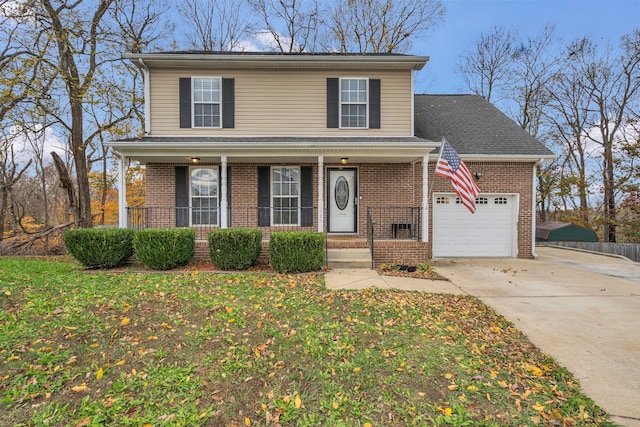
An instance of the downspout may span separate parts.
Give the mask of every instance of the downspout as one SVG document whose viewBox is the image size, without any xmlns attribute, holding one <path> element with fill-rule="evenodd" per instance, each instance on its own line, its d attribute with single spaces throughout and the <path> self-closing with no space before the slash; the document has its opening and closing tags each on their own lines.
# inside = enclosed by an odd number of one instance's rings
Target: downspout
<svg viewBox="0 0 640 427">
<path fill-rule="evenodd" d="M 411 112 L 410 135 L 408 136 L 415 136 L 415 103 L 414 82 L 414 78 L 416 71 L 412 69 L 411 74 Z"/>
<path fill-rule="evenodd" d="M 537 195 L 537 188 L 536 184 L 537 178 L 537 172 L 538 166 L 544 162 L 542 158 L 534 163 L 532 175 L 532 216 L 531 233 L 532 240 L 531 244 L 532 246 L 531 250 L 533 259 L 537 258 L 536 247 L 535 243 L 536 227 L 536 217 Z"/>
<path fill-rule="evenodd" d="M 146 136 L 150 133 L 151 125 L 150 102 L 150 73 L 148 68 L 144 62 L 142 58 L 139 58 L 139 62 L 143 70 L 144 101 L 144 132 Z"/>
</svg>

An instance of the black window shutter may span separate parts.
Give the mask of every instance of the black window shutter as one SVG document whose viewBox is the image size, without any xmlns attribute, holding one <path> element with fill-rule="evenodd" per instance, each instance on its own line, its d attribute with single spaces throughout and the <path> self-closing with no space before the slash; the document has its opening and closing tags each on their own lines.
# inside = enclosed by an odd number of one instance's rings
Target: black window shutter
<svg viewBox="0 0 640 427">
<path fill-rule="evenodd" d="M 225 128 L 234 128 L 235 121 L 234 100 L 234 78 L 222 78 L 222 116 L 223 120 L 222 127 Z"/>
<path fill-rule="evenodd" d="M 339 78 L 327 78 L 327 128 L 339 128 Z"/>
<path fill-rule="evenodd" d="M 179 78 L 179 97 L 180 119 L 180 128 L 191 128 L 191 78 Z"/>
<path fill-rule="evenodd" d="M 179 166 L 175 168 L 175 195 L 176 217 L 176 227 L 185 227 L 189 225 L 189 169 L 185 166 Z"/>
<path fill-rule="evenodd" d="M 270 167 L 266 166 L 259 166 L 258 168 L 258 226 L 265 227 L 270 226 Z"/>
<path fill-rule="evenodd" d="M 369 128 L 374 129 L 380 129 L 380 95 L 381 83 L 380 79 L 369 79 Z"/>
<path fill-rule="evenodd" d="M 300 168 L 301 174 L 301 206 L 302 210 L 301 215 L 301 226 L 313 226 L 313 181 L 312 166 L 303 166 Z"/>
</svg>

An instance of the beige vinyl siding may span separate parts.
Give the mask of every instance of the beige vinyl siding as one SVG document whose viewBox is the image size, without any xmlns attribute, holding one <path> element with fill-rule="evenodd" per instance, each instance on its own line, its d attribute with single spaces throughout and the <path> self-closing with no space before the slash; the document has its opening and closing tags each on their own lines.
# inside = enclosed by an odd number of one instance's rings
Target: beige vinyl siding
<svg viewBox="0 0 640 427">
<path fill-rule="evenodd" d="M 287 71 L 277 70 L 191 70 L 151 70 L 151 135 L 156 136 L 349 136 L 413 136 L 411 125 L 411 71 L 393 71 L 383 72 L 361 71 L 339 72 L 296 70 Z M 179 77 L 218 76 L 235 79 L 235 129 L 180 129 L 179 124 Z M 326 124 L 326 79 L 330 77 L 367 77 L 381 80 L 381 129 L 327 129 Z"/>
</svg>

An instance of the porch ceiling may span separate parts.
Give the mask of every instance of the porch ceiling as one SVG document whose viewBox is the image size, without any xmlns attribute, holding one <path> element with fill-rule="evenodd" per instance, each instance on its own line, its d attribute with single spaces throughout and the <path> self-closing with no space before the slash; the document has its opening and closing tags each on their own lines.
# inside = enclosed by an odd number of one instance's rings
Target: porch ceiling
<svg viewBox="0 0 640 427">
<path fill-rule="evenodd" d="M 220 163 L 222 156 L 226 157 L 228 163 L 316 163 L 319 155 L 323 156 L 325 164 L 339 164 L 341 159 L 347 156 L 350 164 L 363 163 L 407 163 L 422 159 L 439 146 L 441 142 L 435 142 L 412 137 L 356 139 L 344 138 L 317 138 L 249 139 L 177 138 L 158 138 L 147 137 L 134 140 L 126 140 L 107 143 L 114 151 L 130 159 L 144 163 L 189 163 L 193 157 L 198 157 L 201 163 Z"/>
</svg>

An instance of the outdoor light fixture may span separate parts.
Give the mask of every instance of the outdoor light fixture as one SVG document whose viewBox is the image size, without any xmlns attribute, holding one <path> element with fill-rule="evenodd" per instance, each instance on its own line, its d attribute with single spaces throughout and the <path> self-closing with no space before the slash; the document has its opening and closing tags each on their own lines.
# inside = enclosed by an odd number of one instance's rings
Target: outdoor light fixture
<svg viewBox="0 0 640 427">
<path fill-rule="evenodd" d="M 347 165 L 348 163 L 348 158 L 346 157 L 342 157 L 340 161 L 342 165 Z"/>
<path fill-rule="evenodd" d="M 198 157 L 192 157 L 191 160 L 193 164 L 199 164 L 200 162 L 200 158 Z"/>
<path fill-rule="evenodd" d="M 473 174 L 473 175 L 476 181 L 479 181 L 480 179 L 483 175 L 484 174 L 480 172 L 476 172 L 474 173 Z"/>
</svg>

